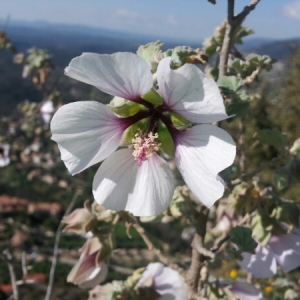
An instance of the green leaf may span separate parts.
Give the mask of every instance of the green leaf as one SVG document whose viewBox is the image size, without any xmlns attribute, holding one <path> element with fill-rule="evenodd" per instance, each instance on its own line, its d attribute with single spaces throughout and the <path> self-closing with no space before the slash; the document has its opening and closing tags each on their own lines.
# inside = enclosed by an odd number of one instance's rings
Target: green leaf
<svg viewBox="0 0 300 300">
<path fill-rule="evenodd" d="M 163 57 L 171 57 L 171 67 L 173 68 L 177 68 L 181 66 L 187 62 L 189 56 L 197 54 L 196 50 L 188 46 L 178 46 L 173 49 L 169 49 L 165 52 L 163 53 Z"/>
<path fill-rule="evenodd" d="M 249 228 L 244 227 L 240 226 L 235 226 L 237 227 L 232 228 L 229 234 L 231 238 L 231 241 L 238 246 L 241 251 L 246 252 L 253 254 L 255 253 L 255 249 L 258 245 L 252 237 L 252 230 Z"/>
<path fill-rule="evenodd" d="M 285 136 L 280 131 L 272 129 L 263 129 L 258 132 L 258 137 L 261 142 L 267 144 L 271 145 L 280 149 L 281 149 L 284 147 L 285 143 Z"/>
<path fill-rule="evenodd" d="M 240 26 L 237 27 L 234 33 L 234 43 L 237 44 L 243 44 L 242 39 L 242 38 L 252 34 L 255 32 L 249 28 L 245 27 L 240 25 Z"/>
<path fill-rule="evenodd" d="M 274 176 L 274 182 L 276 187 L 278 191 L 285 189 L 289 187 L 289 186 L 292 182 L 292 174 L 291 165 L 292 164 L 288 163 L 286 165 L 276 170 Z"/>
<path fill-rule="evenodd" d="M 253 230 L 253 235 L 259 240 L 261 244 L 266 245 L 268 242 L 271 236 L 272 231 L 274 228 L 274 219 L 272 219 L 267 215 L 261 216 L 263 215 L 257 214 L 252 219 L 251 226 Z"/>
<path fill-rule="evenodd" d="M 137 51 L 137 55 L 138 55 L 151 65 L 151 69 L 153 73 L 155 73 L 159 62 L 161 58 L 159 54 L 163 47 L 163 43 L 162 43 L 158 40 L 159 41 L 148 43 L 149 44 L 139 46 L 138 50 Z"/>
<path fill-rule="evenodd" d="M 229 116 L 231 116 L 233 115 L 237 117 L 241 117 L 245 115 L 247 112 L 249 108 L 250 104 L 248 101 L 239 101 L 231 103 L 226 107 L 226 111 Z M 231 121 L 231 119 L 228 119 L 228 121 Z"/>
<path fill-rule="evenodd" d="M 242 81 L 241 79 L 236 77 L 237 76 L 224 76 L 220 78 L 217 83 L 220 88 L 225 90 L 227 91 L 236 92 L 241 86 Z"/>
<path fill-rule="evenodd" d="M 161 96 L 153 89 L 152 88 L 149 92 L 141 96 L 141 98 L 147 101 L 147 102 L 151 103 L 155 106 L 159 106 L 159 105 L 163 104 L 163 100 Z"/>
<path fill-rule="evenodd" d="M 284 296 L 284 300 L 297 300 L 299 299 L 299 295 L 296 291 L 292 289 L 289 289 L 285 291 Z"/>
</svg>

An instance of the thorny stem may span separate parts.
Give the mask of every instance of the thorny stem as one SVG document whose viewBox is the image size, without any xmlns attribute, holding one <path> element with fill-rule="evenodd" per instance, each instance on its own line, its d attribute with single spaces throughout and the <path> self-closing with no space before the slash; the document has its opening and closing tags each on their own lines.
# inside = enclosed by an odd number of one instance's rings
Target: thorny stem
<svg viewBox="0 0 300 300">
<path fill-rule="evenodd" d="M 18 300 L 19 299 L 19 295 L 18 286 L 16 281 L 16 277 L 13 264 L 13 257 L 9 250 L 7 249 L 2 252 L 2 256 L 6 262 L 8 266 L 10 277 L 12 287 L 13 291 L 13 298 L 14 300 Z"/>
<path fill-rule="evenodd" d="M 133 223 L 132 225 L 139 234 L 145 243 L 147 247 L 151 252 L 152 250 L 162 263 L 168 266 L 173 269 L 179 273 L 183 276 L 185 276 L 185 270 L 177 265 L 178 264 L 173 263 L 166 257 L 162 254 L 160 250 L 155 247 L 149 238 L 145 230 L 140 224 L 137 219 L 137 218 L 132 215 L 129 215 Z"/>
<path fill-rule="evenodd" d="M 250 4 L 244 8 L 242 12 L 235 16 L 234 13 L 234 5 L 235 1 L 233 0 L 228 0 L 227 24 L 226 27 L 225 34 L 220 54 L 219 73 L 219 78 L 225 76 L 226 74 L 228 60 L 230 51 L 232 47 L 233 43 L 233 38 L 234 32 L 237 27 L 242 24 L 242 23 L 246 17 L 251 11 L 255 9 L 256 5 L 261 1 L 259 0 L 252 0 Z"/>
<path fill-rule="evenodd" d="M 49 279 L 46 296 L 45 295 L 45 300 L 50 300 L 52 292 L 54 280 L 55 270 L 58 258 L 59 243 L 60 241 L 61 234 L 64 224 L 61 222 L 57 230 L 56 234 L 54 247 L 53 251 L 53 255 L 51 267 L 49 275 Z M 65 216 L 66 216 L 70 213 L 73 208 L 80 193 L 77 189 L 64 215 Z"/>
</svg>

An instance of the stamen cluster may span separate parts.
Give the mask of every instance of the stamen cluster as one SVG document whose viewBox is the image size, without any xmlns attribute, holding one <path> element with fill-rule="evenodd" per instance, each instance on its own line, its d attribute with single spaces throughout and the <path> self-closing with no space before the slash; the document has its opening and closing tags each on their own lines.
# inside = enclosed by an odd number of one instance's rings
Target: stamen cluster
<svg viewBox="0 0 300 300">
<path fill-rule="evenodd" d="M 141 166 L 143 161 L 145 161 L 149 159 L 153 153 L 157 152 L 158 151 L 161 144 L 156 141 L 158 137 L 158 133 L 153 134 L 151 131 L 149 134 L 143 134 L 142 130 L 139 129 L 132 140 L 133 148 L 134 149 L 132 154 L 134 157 L 138 162 L 138 166 Z"/>
</svg>

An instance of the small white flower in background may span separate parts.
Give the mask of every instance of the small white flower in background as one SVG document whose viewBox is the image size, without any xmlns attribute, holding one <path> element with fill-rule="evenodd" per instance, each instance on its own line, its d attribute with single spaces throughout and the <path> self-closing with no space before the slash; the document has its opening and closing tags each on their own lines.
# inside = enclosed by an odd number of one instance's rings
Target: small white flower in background
<svg viewBox="0 0 300 300">
<path fill-rule="evenodd" d="M 232 294 L 242 300 L 263 300 L 263 296 L 259 289 L 257 289 L 254 285 L 244 281 L 236 281 L 231 284 L 231 288 L 230 290 Z"/>
<path fill-rule="evenodd" d="M 1 144 L 0 142 L 0 167 L 4 167 L 8 165 L 10 162 L 9 154 L 10 146 L 6 144 Z"/>
<path fill-rule="evenodd" d="M 108 268 L 106 262 L 99 260 L 102 248 L 102 245 L 97 237 L 95 237 L 87 240 L 81 250 L 81 254 L 79 259 L 69 274 L 67 278 L 67 282 L 70 282 L 78 286 L 83 289 L 91 289 L 105 280 L 108 272 Z"/>
<path fill-rule="evenodd" d="M 160 263 L 150 263 L 147 267 L 138 283 L 139 288 L 144 286 L 152 288 L 161 296 L 156 300 L 170 300 L 168 299 L 177 300 L 183 300 L 187 299 L 187 291 L 183 277 L 177 272 L 171 268 L 167 267 Z"/>
<path fill-rule="evenodd" d="M 269 278 L 273 276 L 277 273 L 277 265 L 279 265 L 284 272 L 289 272 L 295 269 L 300 266 L 300 236 L 291 232 L 290 234 L 273 235 L 266 246 L 259 244 L 255 250 L 256 254 L 252 255 L 248 253 L 243 253 L 244 261 L 238 262 L 241 267 L 252 273 L 254 277 L 259 278 Z"/>
<path fill-rule="evenodd" d="M 46 100 L 41 107 L 40 110 L 42 118 L 45 124 L 49 124 L 51 120 L 52 116 L 52 115 L 54 112 L 55 111 L 53 103 L 51 100 Z"/>
<path fill-rule="evenodd" d="M 65 105 L 56 112 L 51 122 L 52 139 L 58 143 L 62 159 L 71 174 L 75 174 L 105 159 L 96 173 L 93 184 L 93 192 L 96 201 L 108 209 L 117 210 L 126 210 L 138 216 L 150 216 L 157 215 L 167 208 L 171 201 L 174 190 L 173 176 L 168 164 L 158 153 L 165 145 L 174 142 L 176 164 L 190 190 L 207 206 L 211 207 L 224 193 L 224 186 L 218 173 L 232 164 L 235 156 L 235 145 L 229 134 L 223 130 L 210 124 L 227 118 L 222 97 L 216 84 L 212 79 L 207 78 L 201 70 L 194 65 L 187 64 L 175 70 L 170 69 L 170 58 L 161 59 L 157 71 L 158 93 L 162 104 L 156 105 L 144 100 L 145 94 L 152 93 L 153 80 L 149 64 L 137 55 L 130 53 L 118 53 L 107 55 L 85 53 L 81 56 L 74 58 L 65 71 L 66 75 L 96 87 L 109 94 L 129 100 L 145 107 L 132 116 L 122 118 L 113 113 L 108 107 L 95 101 L 78 102 Z M 129 127 L 147 118 L 148 122 L 146 132 L 136 129 L 131 147 L 116 151 L 121 144 L 124 131 Z M 170 113 L 178 114 L 191 122 L 199 124 L 187 130 L 180 130 L 171 123 Z M 172 141 L 160 137 L 157 127 L 163 123 L 171 137 Z"/>
</svg>

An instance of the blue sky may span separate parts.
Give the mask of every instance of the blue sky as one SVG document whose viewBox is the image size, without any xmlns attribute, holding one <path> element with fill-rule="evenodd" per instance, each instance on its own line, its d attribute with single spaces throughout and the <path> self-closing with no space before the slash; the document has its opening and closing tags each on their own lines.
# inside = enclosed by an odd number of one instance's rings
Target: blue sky
<svg viewBox="0 0 300 300">
<path fill-rule="evenodd" d="M 12 22 L 19 20 L 34 21 L 40 20 L 55 23 L 78 24 L 126 31 L 134 33 L 156 36 L 154 35 L 192 40 L 198 40 L 210 36 L 216 26 L 220 24 L 225 17 L 227 0 L 217 0 L 217 4 L 213 5 L 206 0 L 81 0 L 0 0 L 0 19 L 4 19 L 10 13 Z M 249 15 L 244 24 L 252 28 L 256 32 L 256 37 L 275 38 L 281 39 L 295 37 L 300 37 L 300 0 L 261 0 L 256 9 Z M 236 0 L 236 12 L 240 11 L 251 0 Z"/>
</svg>

